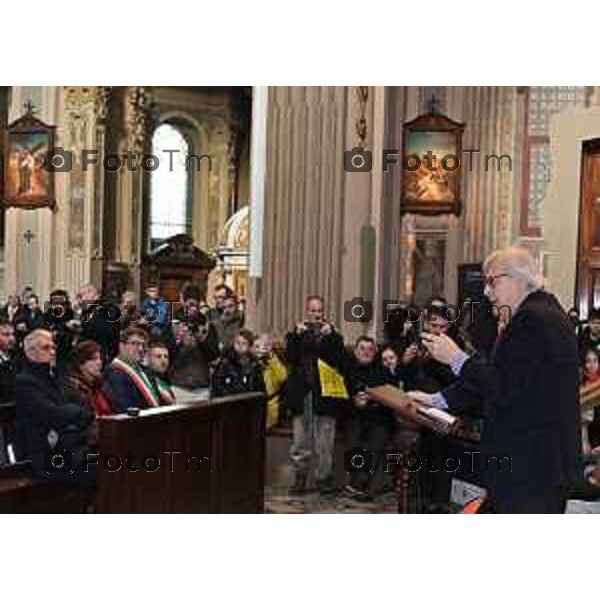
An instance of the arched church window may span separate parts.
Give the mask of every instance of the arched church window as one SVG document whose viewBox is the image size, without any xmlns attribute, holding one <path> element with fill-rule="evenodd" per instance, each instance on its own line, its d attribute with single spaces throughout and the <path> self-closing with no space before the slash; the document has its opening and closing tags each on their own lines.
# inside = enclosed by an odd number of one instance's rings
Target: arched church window
<svg viewBox="0 0 600 600">
<path fill-rule="evenodd" d="M 186 159 L 192 152 L 189 143 L 177 127 L 167 122 L 158 126 L 154 133 L 152 141 L 152 153 L 159 158 L 159 167 L 151 175 L 150 239 L 153 246 L 174 235 L 184 233 L 191 233 L 192 218 L 191 201 L 191 178 L 193 169 L 186 169 Z"/>
</svg>

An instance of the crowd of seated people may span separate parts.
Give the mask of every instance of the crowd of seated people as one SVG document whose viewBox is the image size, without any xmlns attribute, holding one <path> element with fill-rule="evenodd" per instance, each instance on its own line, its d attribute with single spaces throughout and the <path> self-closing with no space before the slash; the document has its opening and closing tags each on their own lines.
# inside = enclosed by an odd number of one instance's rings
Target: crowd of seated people
<svg viewBox="0 0 600 600">
<path fill-rule="evenodd" d="M 73 470 L 82 477 L 69 479 L 81 483 L 89 482 L 91 475 L 80 471 L 84 454 L 94 450 L 97 429 L 96 418 L 122 412 L 128 412 L 173 404 L 176 400 L 174 385 L 189 389 L 208 388 L 216 395 L 265 390 L 261 364 L 254 354 L 254 336 L 243 328 L 243 315 L 238 309 L 238 300 L 228 286 L 220 285 L 215 289 L 215 306 L 208 307 L 194 287 L 187 288 L 181 302 L 174 306 L 164 301 L 157 286 L 147 287 L 145 299 L 136 304 L 132 292 L 124 292 L 120 303 L 103 298 L 95 286 L 88 284 L 81 288 L 72 302 L 66 290 L 54 289 L 42 307 L 32 288 L 27 288 L 21 296 L 12 295 L 0 310 L 0 403 L 16 403 L 17 459 L 31 461 L 34 475 L 42 479 L 60 479 L 60 473 L 50 473 L 44 459 L 49 451 L 65 450 L 73 454 Z"/>
</svg>

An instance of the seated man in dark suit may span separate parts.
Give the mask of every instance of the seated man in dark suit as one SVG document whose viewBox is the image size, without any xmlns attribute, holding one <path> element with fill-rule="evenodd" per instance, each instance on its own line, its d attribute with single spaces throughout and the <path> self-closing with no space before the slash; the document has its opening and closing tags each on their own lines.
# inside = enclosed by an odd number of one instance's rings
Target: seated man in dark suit
<svg viewBox="0 0 600 600">
<path fill-rule="evenodd" d="M 480 463 L 483 467 L 484 482 L 496 511 L 504 513 L 563 513 L 570 487 L 580 478 L 581 435 L 579 417 L 579 368 L 577 339 L 568 318 L 556 298 L 543 290 L 535 261 L 525 248 L 511 247 L 493 253 L 484 264 L 486 279 L 485 293 L 496 306 L 510 308 L 511 316 L 488 361 L 475 356 L 469 357 L 447 336 L 424 333 L 422 337 L 430 355 L 449 366 L 460 379 L 437 395 L 411 392 L 415 400 L 444 407 L 459 414 L 474 406 L 481 406 L 483 417 Z"/>
<path fill-rule="evenodd" d="M 51 332 L 44 329 L 37 329 L 27 335 L 24 341 L 25 362 L 22 371 L 16 377 L 14 392 L 17 411 L 17 424 L 19 435 L 19 457 L 31 459 L 34 476 L 44 481 L 89 485 L 94 485 L 95 470 L 91 464 L 88 468 L 88 455 L 95 452 L 94 424 L 95 416 L 92 407 L 76 402 L 69 402 L 63 394 L 53 371 L 56 357 L 56 346 Z"/>
<path fill-rule="evenodd" d="M 105 378 L 113 407 L 114 412 L 125 412 L 130 408 L 146 409 L 162 405 L 160 393 L 142 366 L 149 340 L 149 335 L 144 328 L 130 327 L 122 332 L 119 347 L 119 354 L 108 366 L 105 373 Z"/>
</svg>

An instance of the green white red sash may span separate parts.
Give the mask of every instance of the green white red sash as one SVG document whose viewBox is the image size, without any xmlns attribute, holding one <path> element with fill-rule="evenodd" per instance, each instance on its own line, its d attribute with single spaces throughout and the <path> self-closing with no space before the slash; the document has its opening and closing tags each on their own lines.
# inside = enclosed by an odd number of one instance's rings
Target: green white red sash
<svg viewBox="0 0 600 600">
<path fill-rule="evenodd" d="M 175 402 L 175 398 L 170 384 L 157 375 L 155 379 L 159 394 L 160 394 L 161 404 L 166 405 L 171 405 Z"/>
<path fill-rule="evenodd" d="M 143 397 L 146 403 L 150 407 L 154 407 L 161 406 L 154 387 L 146 375 L 141 369 L 137 369 L 123 360 L 117 357 L 112 361 L 112 365 L 116 370 L 127 374 Z"/>
</svg>

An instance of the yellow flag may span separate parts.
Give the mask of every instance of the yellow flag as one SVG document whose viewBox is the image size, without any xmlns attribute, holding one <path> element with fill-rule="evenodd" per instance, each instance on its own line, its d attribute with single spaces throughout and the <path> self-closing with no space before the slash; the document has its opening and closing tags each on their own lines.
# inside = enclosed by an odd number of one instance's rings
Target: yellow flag
<svg viewBox="0 0 600 600">
<path fill-rule="evenodd" d="M 288 376 L 287 368 L 275 354 L 269 361 L 263 372 L 263 378 L 265 383 L 266 393 L 269 398 L 267 404 L 266 427 L 268 429 L 277 423 L 279 418 L 279 394 L 276 394 L 281 388 Z"/>
<path fill-rule="evenodd" d="M 349 399 L 349 395 L 345 384 L 343 376 L 325 362 L 320 359 L 318 361 L 318 367 L 321 389 L 321 396 L 326 397 L 341 399 Z"/>
</svg>

